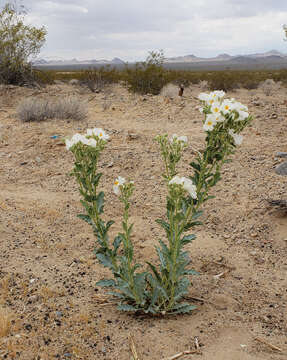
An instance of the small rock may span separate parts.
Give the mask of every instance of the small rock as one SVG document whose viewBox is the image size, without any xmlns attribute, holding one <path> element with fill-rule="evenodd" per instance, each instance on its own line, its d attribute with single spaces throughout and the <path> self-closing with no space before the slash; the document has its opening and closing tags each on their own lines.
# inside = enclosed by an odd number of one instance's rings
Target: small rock
<svg viewBox="0 0 287 360">
<path fill-rule="evenodd" d="M 130 133 L 127 135 L 127 139 L 130 140 L 134 140 L 139 138 L 139 135 L 138 134 Z"/>
<path fill-rule="evenodd" d="M 73 357 L 72 356 L 72 354 L 67 352 L 68 353 L 64 353 L 64 357 L 69 358 Z"/>
<path fill-rule="evenodd" d="M 55 313 L 57 317 L 62 317 L 63 315 L 64 314 L 60 311 L 56 311 Z"/>
<path fill-rule="evenodd" d="M 287 158 L 287 152 L 279 152 L 281 151 L 275 153 L 276 158 L 277 157 L 283 158 Z"/>
<path fill-rule="evenodd" d="M 275 169 L 276 174 L 284 176 L 287 176 L 287 161 L 284 162 L 278 165 Z"/>
<path fill-rule="evenodd" d="M 40 163 L 41 162 L 41 158 L 40 157 L 36 157 L 35 159 L 37 163 Z"/>
</svg>

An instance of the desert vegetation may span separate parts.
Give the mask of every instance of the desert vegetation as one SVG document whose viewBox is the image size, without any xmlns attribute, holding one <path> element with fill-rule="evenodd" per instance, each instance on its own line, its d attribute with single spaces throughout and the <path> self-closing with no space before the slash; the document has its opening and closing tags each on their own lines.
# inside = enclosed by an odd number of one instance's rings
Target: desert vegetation
<svg viewBox="0 0 287 360">
<path fill-rule="evenodd" d="M 7 4 L 0 14 L 0 159 L 1 163 L 0 196 L 1 231 L 0 254 L 0 357 L 4 359 L 39 360 L 62 359 L 96 359 L 171 360 L 191 355 L 201 359 L 284 360 L 287 351 L 286 272 L 286 171 L 282 158 L 287 157 L 286 131 L 287 127 L 287 70 L 194 72 L 182 70 L 168 70 L 163 66 L 163 52 L 151 52 L 146 60 L 120 70 L 111 67 L 67 72 L 34 70 L 29 63 L 30 56 L 37 54 L 45 39 L 46 31 L 24 25 L 25 14 Z M 178 98 L 179 85 L 184 85 L 184 94 Z"/>
<path fill-rule="evenodd" d="M 69 97 L 58 99 L 60 100 L 38 99 L 36 100 L 31 97 L 26 99 L 25 99 L 18 105 L 17 110 L 17 114 L 20 120 L 25 122 L 36 121 L 42 121 L 50 119 L 67 119 L 82 120 L 86 118 L 87 114 L 87 103 L 82 101 L 75 97 Z"/>
<path fill-rule="evenodd" d="M 34 77 L 30 62 L 31 58 L 38 54 L 45 41 L 46 31 L 44 27 L 38 28 L 29 25 L 24 21 L 25 15 L 25 10 L 21 8 L 19 9 L 12 3 L 7 2 L 0 13 L 0 83 L 21 85 L 31 83 Z"/>
</svg>

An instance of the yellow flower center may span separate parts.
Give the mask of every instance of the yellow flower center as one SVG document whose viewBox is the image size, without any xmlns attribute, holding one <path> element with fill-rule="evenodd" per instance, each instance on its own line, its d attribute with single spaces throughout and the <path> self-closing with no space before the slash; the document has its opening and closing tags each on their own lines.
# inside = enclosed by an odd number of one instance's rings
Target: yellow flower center
<svg viewBox="0 0 287 360">
<path fill-rule="evenodd" d="M 225 105 L 225 109 L 228 110 L 229 110 L 229 106 L 227 105 Z"/>
<path fill-rule="evenodd" d="M 215 101 L 212 99 L 209 101 L 210 103 L 211 104 Z"/>
<path fill-rule="evenodd" d="M 100 132 L 99 137 L 102 137 L 104 135 L 101 133 Z"/>
<path fill-rule="evenodd" d="M 214 112 L 219 112 L 219 108 L 217 107 L 215 107 L 214 110 Z"/>
<path fill-rule="evenodd" d="M 119 183 L 117 179 L 114 183 L 114 185 L 117 185 L 115 186 L 119 185 Z"/>
<path fill-rule="evenodd" d="M 209 126 L 213 125 L 212 124 L 212 121 L 208 121 L 207 124 Z"/>
</svg>

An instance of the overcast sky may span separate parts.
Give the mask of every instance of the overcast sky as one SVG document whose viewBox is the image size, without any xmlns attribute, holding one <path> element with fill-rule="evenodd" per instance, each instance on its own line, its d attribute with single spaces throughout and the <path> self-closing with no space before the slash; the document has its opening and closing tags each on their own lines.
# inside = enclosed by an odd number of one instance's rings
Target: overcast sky
<svg viewBox="0 0 287 360">
<path fill-rule="evenodd" d="M 48 32 L 46 44 L 40 56 L 47 58 L 109 59 L 118 57 L 126 61 L 142 60 L 146 58 L 148 51 L 163 49 L 166 57 L 192 54 L 202 57 L 212 57 L 224 52 L 233 55 L 268 51 L 274 49 L 287 53 L 287 42 L 283 41 L 284 33 L 281 26 L 287 22 L 287 0 L 22 0 L 28 11 L 27 20 L 32 24 L 38 26 L 44 25 Z M 0 4 L 5 4 L 6 0 L 0 0 Z"/>
</svg>

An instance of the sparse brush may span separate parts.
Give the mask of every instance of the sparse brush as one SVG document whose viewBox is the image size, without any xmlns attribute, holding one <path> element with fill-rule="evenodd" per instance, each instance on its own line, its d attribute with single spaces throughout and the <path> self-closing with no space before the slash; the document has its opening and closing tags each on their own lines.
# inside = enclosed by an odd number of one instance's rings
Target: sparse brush
<svg viewBox="0 0 287 360">
<path fill-rule="evenodd" d="M 105 98 L 102 104 L 102 107 L 104 111 L 108 110 L 110 108 L 112 104 L 111 100 Z"/>
<path fill-rule="evenodd" d="M 173 84 L 168 84 L 164 86 L 161 91 L 161 96 L 164 96 L 162 97 L 167 98 L 172 99 L 177 97 L 179 92 L 179 87 Z"/>
<path fill-rule="evenodd" d="M 26 99 L 20 103 L 17 109 L 17 113 L 19 118 L 24 122 L 37 121 L 42 121 L 50 119 L 67 119 L 82 120 L 86 118 L 87 114 L 87 104 L 74 97 L 68 97 L 59 100 L 55 102 L 48 100 L 42 100 L 31 98 Z"/>
<path fill-rule="evenodd" d="M 5 337 L 9 334 L 11 327 L 11 317 L 7 310 L 4 308 L 0 307 L 0 339 L 1 337 Z"/>
<path fill-rule="evenodd" d="M 202 80 L 199 82 L 199 86 L 202 91 L 204 91 L 208 90 L 209 86 L 208 81 L 206 80 Z"/>
<path fill-rule="evenodd" d="M 261 83 L 259 87 L 260 87 L 265 95 L 268 96 L 272 95 L 275 92 L 280 88 L 280 83 L 276 83 L 273 79 L 267 79 Z"/>
</svg>

